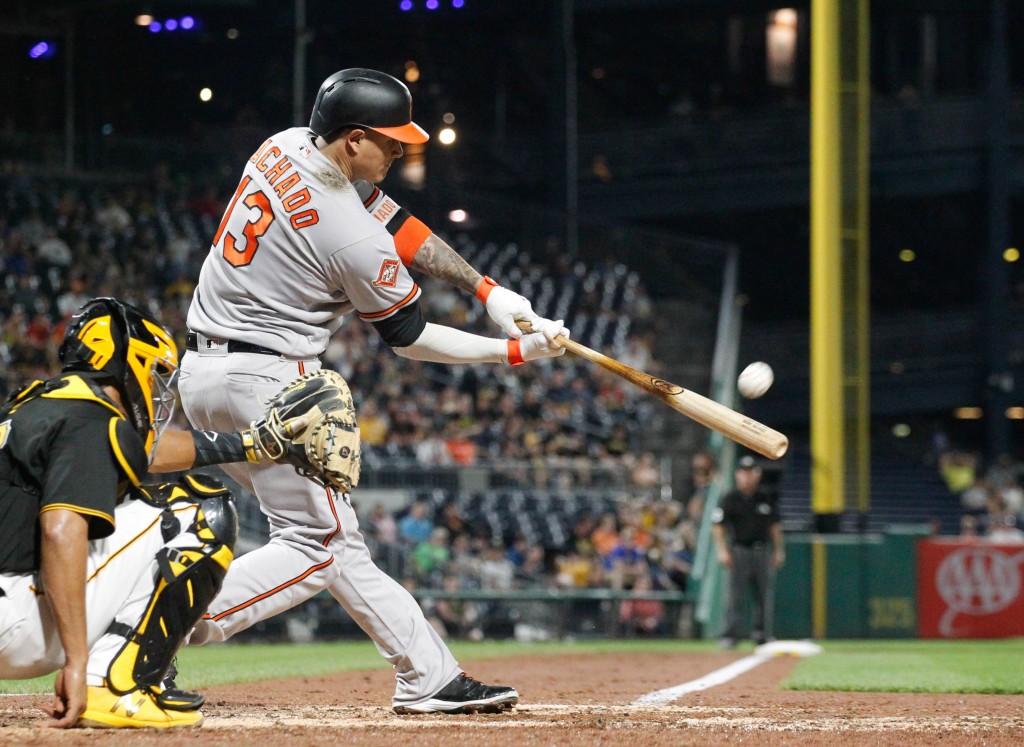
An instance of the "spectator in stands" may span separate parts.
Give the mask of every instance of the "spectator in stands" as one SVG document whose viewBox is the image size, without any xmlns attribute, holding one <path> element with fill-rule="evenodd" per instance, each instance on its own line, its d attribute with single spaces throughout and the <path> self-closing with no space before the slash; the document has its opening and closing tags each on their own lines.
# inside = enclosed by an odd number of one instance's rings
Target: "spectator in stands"
<svg viewBox="0 0 1024 747">
<path fill-rule="evenodd" d="M 412 553 L 413 568 L 418 582 L 421 586 L 428 588 L 434 588 L 438 587 L 451 557 L 448 545 L 449 533 L 444 527 L 434 527 L 430 533 L 428 539 L 417 544 Z"/>
<path fill-rule="evenodd" d="M 447 442 L 439 432 L 437 425 L 432 423 L 424 418 L 417 427 L 415 452 L 418 465 L 427 467 L 436 466 L 449 466 L 455 463 L 448 449 Z"/>
<path fill-rule="evenodd" d="M 993 495 L 988 482 L 983 476 L 977 476 L 972 484 L 962 491 L 959 496 L 960 503 L 963 509 L 969 513 L 974 514 L 982 514 L 986 512 Z"/>
<path fill-rule="evenodd" d="M 652 599 L 645 599 L 641 598 L 625 599 L 620 602 L 618 615 L 620 628 L 624 633 L 646 635 L 663 633 L 665 629 L 666 613 L 664 605 L 660 600 Z M 638 576 L 632 588 L 638 596 L 654 590 L 650 575 L 645 573 Z"/>
<path fill-rule="evenodd" d="M 503 592 L 511 591 L 514 585 L 515 569 L 506 556 L 504 546 L 501 540 L 496 538 L 486 545 L 480 567 L 480 588 L 486 591 Z M 495 635 L 511 632 L 511 620 L 508 606 L 500 601 L 494 600 L 483 605 L 483 629 L 486 634 Z"/>
<path fill-rule="evenodd" d="M 990 518 L 989 528 L 986 537 L 987 541 L 996 544 L 1024 544 L 1024 531 L 1018 525 L 1016 516 L 1008 512 Z"/>
<path fill-rule="evenodd" d="M 373 506 L 367 521 L 367 531 L 379 545 L 397 545 L 399 541 L 398 527 L 391 512 L 387 511 L 382 504 L 378 503 Z"/>
<path fill-rule="evenodd" d="M 581 555 L 588 555 L 593 552 L 593 543 L 591 538 L 596 526 L 595 520 L 593 515 L 590 511 L 584 510 L 576 518 L 573 525 L 572 535 L 569 539 L 565 550 L 570 551 L 574 551 Z"/>
<path fill-rule="evenodd" d="M 632 485 L 639 488 L 648 489 L 653 489 L 661 487 L 661 477 L 655 457 L 651 451 L 646 451 L 641 453 L 636 462 L 630 471 L 630 480 Z"/>
<path fill-rule="evenodd" d="M 400 579 L 406 576 L 407 552 L 400 539 L 397 523 L 392 513 L 379 503 L 374 505 L 364 525 L 364 532 L 367 537 L 367 544 L 374 558 L 380 567 L 393 578 Z"/>
<path fill-rule="evenodd" d="M 548 579 L 546 564 L 545 551 L 541 545 L 529 544 L 526 548 L 522 563 L 516 565 L 514 581 L 516 588 L 539 588 L 547 585 Z"/>
<path fill-rule="evenodd" d="M 428 505 L 426 501 L 418 500 L 413 503 L 408 512 L 398 523 L 399 535 L 403 543 L 410 547 L 414 548 L 420 543 L 428 540 L 434 527 L 433 523 L 428 517 Z"/>
<path fill-rule="evenodd" d="M 514 566 L 506 556 L 504 546 L 500 539 L 493 539 L 485 548 L 480 568 L 480 581 L 482 590 L 505 591 L 512 589 L 515 572 Z"/>
<path fill-rule="evenodd" d="M 975 454 L 959 450 L 949 450 L 940 458 L 939 467 L 940 473 L 950 492 L 958 495 L 974 483 L 977 475 L 977 466 L 978 460 Z"/>
<path fill-rule="evenodd" d="M 38 258 L 47 265 L 65 269 L 71 265 L 73 257 L 71 250 L 66 241 L 60 237 L 55 227 L 49 226 L 46 230 L 44 238 L 38 244 L 36 253 Z"/>
<path fill-rule="evenodd" d="M 451 547 L 451 555 L 448 567 L 448 575 L 458 579 L 459 588 L 480 588 L 480 573 L 481 559 L 473 544 L 474 540 L 467 534 L 453 535 Z"/>
<path fill-rule="evenodd" d="M 595 585 L 595 565 L 592 555 L 592 550 L 579 551 L 571 548 L 569 551 L 556 557 L 555 562 L 555 582 L 557 586 L 565 588 L 587 588 Z"/>
<path fill-rule="evenodd" d="M 484 634 L 478 624 L 481 615 L 480 604 L 459 599 L 441 597 L 422 601 L 425 617 L 444 640 L 465 638 L 476 641 L 483 640 Z M 457 593 L 461 588 L 457 577 L 448 575 L 443 580 L 443 590 L 451 594 Z"/>
<path fill-rule="evenodd" d="M 378 449 L 383 447 L 387 440 L 389 428 L 388 420 L 381 412 L 375 397 L 371 395 L 365 398 L 358 408 L 358 421 L 360 432 L 360 440 L 363 447 L 369 447 L 373 449 Z"/>
<path fill-rule="evenodd" d="M 979 533 L 978 529 L 979 521 L 976 515 L 966 514 L 960 518 L 960 528 L 959 539 L 963 541 L 975 541 L 979 539 Z"/>
<path fill-rule="evenodd" d="M 622 528 L 619 534 L 619 540 L 615 546 L 607 555 L 604 562 L 606 575 L 613 589 L 631 589 L 639 577 L 649 575 L 646 553 L 636 542 L 636 529 L 632 526 L 627 525 Z"/>
<path fill-rule="evenodd" d="M 451 459 L 455 464 L 465 466 L 475 463 L 477 452 L 476 444 L 468 437 L 460 426 L 457 420 L 450 420 L 444 428 L 444 436 L 448 453 Z"/>
<path fill-rule="evenodd" d="M 1020 516 L 1024 511 L 1024 492 L 1015 474 L 1012 474 L 1002 485 L 998 490 L 998 494 L 1007 512 L 1016 516 Z"/>
<path fill-rule="evenodd" d="M 607 512 L 602 515 L 599 523 L 590 536 L 591 543 L 595 552 L 603 558 L 609 555 L 619 542 L 619 532 L 617 515 L 613 512 Z"/>
<path fill-rule="evenodd" d="M 620 457 L 633 452 L 629 431 L 625 423 L 620 422 L 613 425 L 609 438 L 604 442 L 604 447 L 607 453 L 613 456 Z"/>
<path fill-rule="evenodd" d="M 691 491 L 688 501 L 687 510 L 690 519 L 699 524 L 702 518 L 708 491 L 711 485 L 718 477 L 717 461 L 712 453 L 708 451 L 699 451 L 691 457 L 691 473 L 690 477 Z"/>
</svg>

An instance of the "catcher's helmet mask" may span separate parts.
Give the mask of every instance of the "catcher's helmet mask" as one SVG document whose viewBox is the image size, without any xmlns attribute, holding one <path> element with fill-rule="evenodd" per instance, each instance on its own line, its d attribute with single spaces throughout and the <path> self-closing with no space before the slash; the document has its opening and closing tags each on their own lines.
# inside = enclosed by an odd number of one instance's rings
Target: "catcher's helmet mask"
<svg viewBox="0 0 1024 747">
<path fill-rule="evenodd" d="M 68 323 L 59 351 L 63 372 L 97 372 L 105 375 L 120 394 L 130 422 L 143 441 L 151 458 L 159 437 L 172 417 L 176 401 L 172 389 L 178 366 L 177 349 L 170 333 L 149 315 L 136 307 L 113 298 L 95 298 L 83 305 Z"/>
<path fill-rule="evenodd" d="M 364 68 L 352 68 L 340 71 L 327 78 L 321 85 L 314 104 L 309 126 L 314 133 L 329 141 L 342 130 L 355 127 L 373 130 L 404 143 L 424 143 L 430 138 L 423 129 L 412 121 L 412 97 L 406 85 L 388 74 Z"/>
</svg>

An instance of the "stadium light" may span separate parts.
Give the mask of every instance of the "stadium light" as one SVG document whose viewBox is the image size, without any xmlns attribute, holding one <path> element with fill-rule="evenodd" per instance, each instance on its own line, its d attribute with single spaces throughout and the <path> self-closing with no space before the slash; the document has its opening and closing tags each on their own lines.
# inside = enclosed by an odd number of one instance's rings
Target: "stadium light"
<svg viewBox="0 0 1024 747">
<path fill-rule="evenodd" d="M 162 31 L 163 27 L 159 21 L 154 20 L 149 23 L 148 30 L 152 33 L 158 33 Z"/>
<path fill-rule="evenodd" d="M 32 59 L 47 59 L 54 56 L 57 50 L 57 45 L 53 42 L 44 40 L 40 40 L 31 47 L 28 52 L 28 56 Z"/>
<path fill-rule="evenodd" d="M 426 5 L 427 10 L 436 10 L 439 6 L 439 0 L 427 0 Z"/>
<path fill-rule="evenodd" d="M 180 19 L 180 27 L 184 30 L 190 30 L 194 28 L 196 24 L 195 19 L 190 16 L 186 16 Z"/>
<path fill-rule="evenodd" d="M 962 420 L 978 420 L 983 418 L 983 411 L 981 407 L 973 406 L 965 406 L 961 407 L 955 408 L 953 412 L 953 417 Z"/>
<path fill-rule="evenodd" d="M 175 31 L 178 27 L 178 20 L 171 18 L 173 19 L 168 19 L 164 22 L 164 26 L 165 30 L 170 31 Z"/>
<path fill-rule="evenodd" d="M 410 0 L 401 0 L 399 7 L 400 7 L 400 10 L 406 12 L 412 10 L 414 7 L 414 3 Z"/>
</svg>

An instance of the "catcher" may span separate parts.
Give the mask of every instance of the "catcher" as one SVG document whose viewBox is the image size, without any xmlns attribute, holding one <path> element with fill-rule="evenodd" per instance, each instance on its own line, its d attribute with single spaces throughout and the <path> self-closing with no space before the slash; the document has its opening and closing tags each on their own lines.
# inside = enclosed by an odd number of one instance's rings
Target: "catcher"
<svg viewBox="0 0 1024 747">
<path fill-rule="evenodd" d="M 353 425 L 350 399 L 323 396 L 328 389 L 303 382 L 305 418 L 290 417 L 287 410 L 275 409 L 272 417 L 235 433 L 164 431 L 174 408 L 170 388 L 177 370 L 177 352 L 169 332 L 143 311 L 109 297 L 89 301 L 70 322 L 59 350 L 62 374 L 24 387 L 0 406 L 0 679 L 24 679 L 57 671 L 53 704 L 54 726 L 135 727 L 170 728 L 200 726 L 202 698 L 165 685 L 174 654 L 219 590 L 232 559 L 238 521 L 231 494 L 214 479 L 201 475 L 187 476 L 174 483 L 144 486 L 139 481 L 147 470 L 165 472 L 230 461 L 256 461 L 271 454 L 292 461 L 319 478 L 354 482 L 358 471 L 358 441 L 344 436 Z M 306 449 L 317 456 L 314 464 L 305 462 Z M 297 433 L 315 419 L 316 427 Z"/>
</svg>

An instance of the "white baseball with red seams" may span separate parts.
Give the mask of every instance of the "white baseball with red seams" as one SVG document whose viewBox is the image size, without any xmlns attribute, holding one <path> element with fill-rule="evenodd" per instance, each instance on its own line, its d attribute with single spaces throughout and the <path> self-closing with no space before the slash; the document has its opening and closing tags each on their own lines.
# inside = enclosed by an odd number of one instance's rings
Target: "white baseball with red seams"
<svg viewBox="0 0 1024 747">
<path fill-rule="evenodd" d="M 759 361 L 750 364 L 741 372 L 738 378 L 737 388 L 741 395 L 749 399 L 759 398 L 773 385 L 774 375 L 772 368 L 765 362 Z"/>
</svg>

